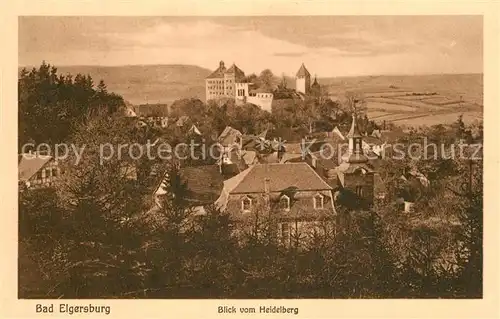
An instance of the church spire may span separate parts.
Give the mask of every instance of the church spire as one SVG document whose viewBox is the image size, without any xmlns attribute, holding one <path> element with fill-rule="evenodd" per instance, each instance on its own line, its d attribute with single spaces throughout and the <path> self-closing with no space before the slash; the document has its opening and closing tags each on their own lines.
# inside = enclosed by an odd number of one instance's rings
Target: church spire
<svg viewBox="0 0 500 319">
<path fill-rule="evenodd" d="M 362 136 L 359 130 L 356 119 L 356 115 L 353 113 L 352 117 L 352 121 L 351 128 L 347 136 L 349 140 L 349 149 L 346 157 L 344 160 L 349 163 L 363 163 L 369 161 L 363 153 L 363 147 Z"/>
<path fill-rule="evenodd" d="M 362 136 L 360 132 L 359 131 L 358 126 L 356 120 L 356 115 L 354 112 L 352 115 L 352 121 L 350 130 L 348 134 L 347 135 L 348 138 L 361 138 Z"/>
</svg>

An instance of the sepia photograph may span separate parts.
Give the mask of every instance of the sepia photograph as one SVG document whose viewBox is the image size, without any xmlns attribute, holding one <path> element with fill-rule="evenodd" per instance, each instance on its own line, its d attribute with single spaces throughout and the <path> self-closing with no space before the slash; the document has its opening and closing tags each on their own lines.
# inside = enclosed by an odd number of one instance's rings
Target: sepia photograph
<svg viewBox="0 0 500 319">
<path fill-rule="evenodd" d="M 256 308 L 256 313 L 297 315 L 299 309 L 276 301 L 287 299 L 483 299 L 483 15 L 465 15 L 284 15 L 240 16 L 18 16 L 18 76 L 17 80 L 18 220 L 17 299 L 272 299 L 276 302 Z M 59 313 L 110 313 L 106 305 L 89 303 L 83 306 L 60 305 Z M 222 303 L 214 313 L 233 313 L 237 309 Z M 38 304 L 35 312 L 50 312 L 50 305 Z"/>
</svg>

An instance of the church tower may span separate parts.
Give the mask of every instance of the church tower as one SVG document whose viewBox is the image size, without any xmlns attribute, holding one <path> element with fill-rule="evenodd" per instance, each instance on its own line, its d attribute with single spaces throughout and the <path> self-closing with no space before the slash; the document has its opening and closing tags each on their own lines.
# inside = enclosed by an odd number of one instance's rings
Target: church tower
<svg viewBox="0 0 500 319">
<path fill-rule="evenodd" d="M 296 75 L 296 91 L 304 94 L 307 95 L 310 93 L 311 81 L 311 76 L 309 72 L 306 68 L 303 62 L 302 64 L 298 71 Z"/>
<path fill-rule="evenodd" d="M 342 162 L 337 168 L 337 173 L 339 178 L 340 186 L 344 192 L 348 194 L 351 199 L 356 202 L 356 206 L 363 208 L 368 208 L 372 207 L 374 200 L 374 171 L 369 163 L 368 159 L 364 153 L 363 148 L 362 134 L 360 132 L 356 122 L 356 117 L 353 113 L 351 128 L 347 136 L 349 142 L 347 151 L 342 158 Z"/>
<path fill-rule="evenodd" d="M 317 98 L 319 98 L 321 95 L 321 89 L 320 85 L 317 80 L 317 77 L 315 76 L 314 80 L 311 86 L 311 95 L 312 95 Z"/>
</svg>

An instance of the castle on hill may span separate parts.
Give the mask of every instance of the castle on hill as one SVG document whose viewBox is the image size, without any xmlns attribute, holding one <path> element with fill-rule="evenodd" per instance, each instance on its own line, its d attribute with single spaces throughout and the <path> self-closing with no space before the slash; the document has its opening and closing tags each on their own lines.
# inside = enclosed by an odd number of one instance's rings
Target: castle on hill
<svg viewBox="0 0 500 319">
<path fill-rule="evenodd" d="M 229 68 L 226 68 L 224 61 L 220 61 L 219 67 L 206 78 L 206 101 L 211 100 L 234 99 L 237 105 L 249 103 L 259 106 L 264 110 L 270 111 L 274 97 L 273 92 L 260 88 L 256 88 L 254 83 L 250 83 L 246 80 L 245 73 L 233 63 Z M 311 75 L 303 63 L 295 76 L 296 84 L 295 91 L 303 96 L 314 95 L 319 94 L 320 87 L 316 77 L 311 85 Z"/>
</svg>

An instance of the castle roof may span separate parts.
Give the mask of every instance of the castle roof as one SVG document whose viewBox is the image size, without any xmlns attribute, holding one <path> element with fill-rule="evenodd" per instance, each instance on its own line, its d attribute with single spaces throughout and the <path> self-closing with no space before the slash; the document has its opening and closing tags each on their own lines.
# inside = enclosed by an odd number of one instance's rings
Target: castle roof
<svg viewBox="0 0 500 319">
<path fill-rule="evenodd" d="M 302 64 L 296 75 L 298 77 L 303 77 L 310 76 L 310 74 L 309 72 L 306 68 L 303 62 Z"/>
<path fill-rule="evenodd" d="M 223 61 L 220 61 L 219 67 L 212 73 L 207 77 L 207 79 L 212 78 L 221 78 L 223 77 L 225 72 L 226 72 L 226 68 Z"/>
<path fill-rule="evenodd" d="M 317 79 L 315 76 L 313 84 L 310 86 L 315 87 L 320 87 L 319 82 L 318 84 Z"/>
<path fill-rule="evenodd" d="M 232 74 L 234 73 L 237 78 L 240 78 L 245 76 L 244 72 L 233 63 L 233 64 L 230 68 L 225 71 L 226 74 Z"/>
<path fill-rule="evenodd" d="M 236 78 L 237 78 L 241 80 L 245 77 L 245 73 L 233 63 L 229 69 L 226 69 L 226 68 L 223 61 L 220 61 L 219 66 L 216 70 L 207 77 L 207 79 L 214 78 L 223 78 L 225 74 L 234 74 Z"/>
</svg>

